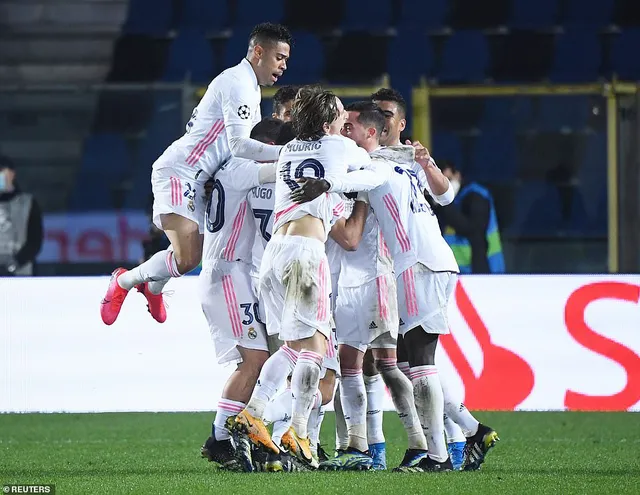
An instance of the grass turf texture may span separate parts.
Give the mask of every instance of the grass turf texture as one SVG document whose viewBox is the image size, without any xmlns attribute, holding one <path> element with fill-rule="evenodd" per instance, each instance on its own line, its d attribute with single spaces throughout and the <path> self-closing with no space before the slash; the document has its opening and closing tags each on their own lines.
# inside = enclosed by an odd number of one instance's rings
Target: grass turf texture
<svg viewBox="0 0 640 495">
<path fill-rule="evenodd" d="M 215 469 L 213 464 L 199 457 L 199 448 L 208 435 L 212 414 L 185 413 L 52 414 L 0 415 L 0 484 L 17 483 L 55 483 L 57 494 L 78 493 L 165 493 L 268 494 L 275 493 L 350 494 L 487 493 L 613 493 L 640 493 L 640 416 L 632 413 L 521 413 L 479 413 L 478 418 L 497 429 L 502 440 L 490 453 L 480 472 L 459 472 L 439 474 L 403 474 L 387 472 L 352 473 L 229 473 Z M 397 466 L 403 455 L 406 439 L 396 414 L 387 413 L 384 421 L 389 467 Z M 323 425 L 322 444 L 333 447 L 334 415 L 328 413 Z"/>
</svg>

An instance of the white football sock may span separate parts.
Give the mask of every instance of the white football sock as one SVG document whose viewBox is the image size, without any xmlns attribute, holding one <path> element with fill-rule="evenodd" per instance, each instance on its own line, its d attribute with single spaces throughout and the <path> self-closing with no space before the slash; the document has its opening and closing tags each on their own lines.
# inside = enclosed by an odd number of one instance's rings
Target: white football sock
<svg viewBox="0 0 640 495">
<path fill-rule="evenodd" d="M 401 372 L 410 380 L 411 380 L 411 374 L 410 367 L 409 363 L 405 361 L 406 362 L 397 362 L 397 365 Z"/>
<path fill-rule="evenodd" d="M 385 384 L 380 374 L 369 376 L 364 375 L 364 380 L 367 398 L 366 424 L 367 430 L 367 439 L 368 445 L 371 445 L 385 442 L 383 427 L 383 409 L 385 394 Z"/>
<path fill-rule="evenodd" d="M 349 438 L 341 402 L 341 388 L 339 384 L 334 397 L 334 406 L 336 418 L 336 433 L 335 446 L 336 450 L 345 450 L 348 448 Z"/>
<path fill-rule="evenodd" d="M 411 368 L 413 386 L 416 409 L 427 440 L 429 456 L 438 462 L 443 462 L 449 457 L 445 439 L 444 426 L 444 399 L 436 365 L 425 365 Z"/>
<path fill-rule="evenodd" d="M 376 365 L 382 376 L 390 392 L 393 403 L 407 434 L 408 440 L 408 449 L 414 449 L 427 450 L 427 442 L 419 419 L 414 400 L 414 393 L 412 383 L 398 367 L 394 358 L 385 358 L 376 360 Z"/>
<path fill-rule="evenodd" d="M 230 434 L 226 427 L 226 421 L 228 417 L 236 415 L 244 409 L 245 403 L 222 398 L 221 398 L 218 403 L 214 424 L 215 428 L 215 440 L 225 440 L 230 438 Z"/>
<path fill-rule="evenodd" d="M 149 289 L 151 293 L 156 295 L 161 293 L 164 288 L 166 285 L 171 279 L 172 278 L 167 278 L 157 281 L 150 281 L 148 284 Z"/>
<path fill-rule="evenodd" d="M 307 350 L 303 350 L 300 354 L 295 367 L 291 379 L 291 387 L 293 399 L 292 427 L 299 438 L 307 438 L 308 434 L 307 429 L 310 414 L 314 404 L 319 385 L 323 356 L 315 352 Z"/>
<path fill-rule="evenodd" d="M 364 383 L 362 370 L 348 369 L 342 369 L 341 395 L 341 401 L 345 420 L 349 437 L 349 447 L 352 447 L 362 452 L 368 450 L 366 430 L 366 391 Z"/>
<path fill-rule="evenodd" d="M 274 397 L 278 389 L 284 385 L 286 379 L 294 368 L 296 361 L 298 357 L 298 353 L 284 345 L 270 357 L 263 366 L 250 400 L 246 408 L 250 415 L 258 418 L 262 418 L 267 405 Z"/>
<path fill-rule="evenodd" d="M 319 392 L 316 395 L 313 407 L 310 414 L 308 424 L 308 429 L 311 448 L 314 453 L 317 454 L 317 445 L 319 441 L 320 431 L 321 425 L 324 418 L 324 409 L 322 406 L 322 398 Z"/>
<path fill-rule="evenodd" d="M 272 423 L 273 427 L 272 432 L 272 439 L 276 445 L 280 445 L 282 436 L 288 429 L 291 425 L 292 405 L 292 397 L 291 390 L 288 386 L 283 393 L 278 395 L 273 401 L 269 403 L 264 413 L 264 420 L 268 423 Z"/>
<path fill-rule="evenodd" d="M 181 275 L 178 271 L 175 258 L 173 251 L 168 249 L 155 253 L 151 258 L 140 265 L 124 273 L 118 277 L 117 281 L 122 289 L 130 290 L 137 285 L 147 281 L 159 281 L 167 279 L 180 277 Z"/>
<path fill-rule="evenodd" d="M 445 413 L 444 420 L 444 424 L 447 441 L 447 443 L 453 443 L 466 442 L 466 438 L 461 428 L 450 418 Z"/>
<path fill-rule="evenodd" d="M 479 423 L 462 402 L 462 398 L 448 382 L 447 377 L 441 375 L 440 380 L 443 391 L 444 401 L 444 408 L 445 414 L 459 426 L 466 437 L 470 437 L 477 433 Z"/>
</svg>

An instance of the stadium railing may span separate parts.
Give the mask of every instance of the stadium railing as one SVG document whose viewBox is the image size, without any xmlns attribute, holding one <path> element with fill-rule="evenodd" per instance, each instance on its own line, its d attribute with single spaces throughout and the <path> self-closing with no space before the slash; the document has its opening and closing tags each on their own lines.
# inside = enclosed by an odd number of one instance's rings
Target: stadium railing
<svg viewBox="0 0 640 495">
<path fill-rule="evenodd" d="M 429 146 L 436 158 L 448 158 L 457 142 L 462 152 L 456 156 L 459 166 L 469 178 L 483 183 L 493 190 L 506 239 L 507 263 L 510 256 L 520 256 L 519 266 L 526 269 L 529 264 L 523 257 L 528 257 L 553 271 L 565 264 L 570 271 L 636 272 L 640 270 L 640 244 L 637 226 L 640 216 L 638 196 L 640 179 L 638 143 L 639 85 L 615 80 L 583 84 L 489 85 L 435 86 L 424 81 L 412 91 L 413 136 Z M 550 254 L 556 258 L 556 266 L 549 265 Z M 527 209 L 526 202 L 532 203 L 530 211 L 518 212 Z M 491 163 L 504 157 L 502 164 Z"/>
</svg>

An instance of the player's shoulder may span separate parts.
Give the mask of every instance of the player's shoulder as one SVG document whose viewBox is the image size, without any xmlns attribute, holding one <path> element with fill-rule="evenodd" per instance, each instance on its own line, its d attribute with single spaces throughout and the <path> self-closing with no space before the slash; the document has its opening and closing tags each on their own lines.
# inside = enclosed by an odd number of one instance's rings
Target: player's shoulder
<svg viewBox="0 0 640 495">
<path fill-rule="evenodd" d="M 249 63 L 243 60 L 238 64 L 226 69 L 217 76 L 214 79 L 211 84 L 220 88 L 230 88 L 244 90 L 251 92 L 256 92 L 260 90 L 255 81 L 255 76 L 252 77 L 251 68 L 246 66 Z"/>
<path fill-rule="evenodd" d="M 216 174 L 216 178 L 226 177 L 239 169 L 242 169 L 252 165 L 258 168 L 259 164 L 253 160 L 242 158 L 237 157 L 233 156 L 227 161 L 223 164 Z"/>
</svg>

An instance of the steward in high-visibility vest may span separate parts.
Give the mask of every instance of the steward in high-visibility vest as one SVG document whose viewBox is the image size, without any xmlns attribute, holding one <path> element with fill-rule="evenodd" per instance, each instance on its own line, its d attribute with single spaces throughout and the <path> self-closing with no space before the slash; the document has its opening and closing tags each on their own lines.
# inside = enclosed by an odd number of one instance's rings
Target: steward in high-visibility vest
<svg viewBox="0 0 640 495">
<path fill-rule="evenodd" d="M 445 239 L 449 244 L 453 251 L 459 266 L 461 273 L 505 273 L 505 265 L 496 213 L 493 198 L 488 189 L 474 182 L 462 185 L 461 173 L 450 163 L 444 163 L 441 167 L 444 174 L 448 176 L 456 194 L 454 202 L 446 207 L 436 208 L 437 213 Z"/>
</svg>

